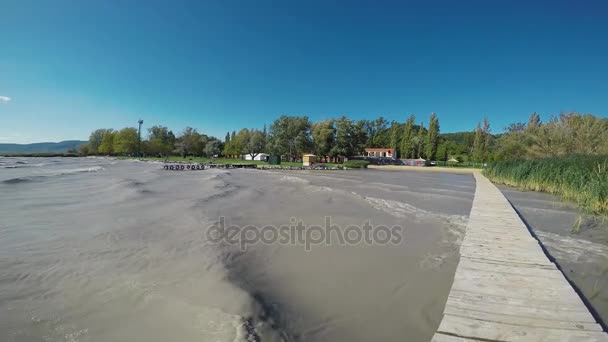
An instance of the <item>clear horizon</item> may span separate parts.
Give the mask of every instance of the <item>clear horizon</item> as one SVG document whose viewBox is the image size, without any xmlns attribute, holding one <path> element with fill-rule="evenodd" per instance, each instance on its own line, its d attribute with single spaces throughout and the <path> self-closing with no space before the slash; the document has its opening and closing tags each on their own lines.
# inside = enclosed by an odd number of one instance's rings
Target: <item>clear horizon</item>
<svg viewBox="0 0 608 342">
<path fill-rule="evenodd" d="M 538 112 L 543 119 L 566 110 L 608 116 L 608 41 L 608 2 L 547 1 L 491 3 L 482 1 L 417 3 L 348 1 L 329 4 L 321 1 L 282 3 L 265 2 L 247 3 L 234 1 L 169 3 L 162 1 L 92 2 L 82 3 L 63 0 L 48 2 L 4 0 L 0 14 L 0 30 L 4 33 L 0 63 L 0 143 L 58 142 L 64 140 L 87 140 L 92 129 L 136 127 L 138 118 L 144 119 L 144 129 L 159 123 L 178 133 L 188 125 L 222 140 L 226 132 L 246 128 L 260 128 L 281 115 L 307 115 L 314 121 L 346 115 L 354 119 L 372 119 L 380 116 L 403 123 L 412 112 L 426 125 L 431 111 L 438 114 L 442 132 L 471 131 L 486 114 L 495 134 L 511 122 L 526 121 L 531 112 Z"/>
</svg>

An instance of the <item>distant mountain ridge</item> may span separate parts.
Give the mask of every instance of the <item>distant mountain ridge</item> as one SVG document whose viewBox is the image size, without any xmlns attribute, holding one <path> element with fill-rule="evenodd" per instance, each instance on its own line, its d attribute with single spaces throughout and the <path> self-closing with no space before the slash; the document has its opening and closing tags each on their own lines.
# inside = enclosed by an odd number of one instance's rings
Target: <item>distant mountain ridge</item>
<svg viewBox="0 0 608 342">
<path fill-rule="evenodd" d="M 64 153 L 71 149 L 77 149 L 81 145 L 87 143 L 86 141 L 74 140 L 65 140 L 67 141 L 55 142 L 46 142 L 26 144 L 0 143 L 0 154 L 23 153 Z"/>
</svg>

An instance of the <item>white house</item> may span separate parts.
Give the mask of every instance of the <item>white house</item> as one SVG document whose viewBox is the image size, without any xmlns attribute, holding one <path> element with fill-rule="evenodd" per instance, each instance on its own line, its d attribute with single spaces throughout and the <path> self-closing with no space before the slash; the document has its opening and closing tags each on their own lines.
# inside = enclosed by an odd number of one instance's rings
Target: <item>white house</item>
<svg viewBox="0 0 608 342">
<path fill-rule="evenodd" d="M 259 153 L 252 159 L 250 154 L 246 154 L 242 156 L 244 160 L 249 160 L 262 161 L 266 161 L 266 160 L 269 155 L 264 153 Z"/>
<path fill-rule="evenodd" d="M 386 157 L 390 158 L 395 157 L 394 154 L 394 150 L 391 148 L 365 148 L 364 151 L 365 151 L 364 156 L 373 157 Z"/>
</svg>

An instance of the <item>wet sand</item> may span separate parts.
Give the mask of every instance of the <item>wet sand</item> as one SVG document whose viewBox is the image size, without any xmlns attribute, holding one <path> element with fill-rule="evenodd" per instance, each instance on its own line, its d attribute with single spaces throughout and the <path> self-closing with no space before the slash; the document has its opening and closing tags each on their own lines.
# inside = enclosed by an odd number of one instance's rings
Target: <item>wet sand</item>
<svg viewBox="0 0 608 342">
<path fill-rule="evenodd" d="M 435 173 L 402 173 L 365 170 L 331 172 L 234 170 L 207 170 L 187 173 L 164 171 L 159 164 L 99 159 L 23 159 L 21 164 L 3 158 L 0 162 L 0 261 L 0 341 L 130 341 L 134 340 L 293 341 L 428 341 L 439 324 L 458 258 L 458 248 L 473 198 L 474 180 L 470 175 Z M 314 245 L 309 252 L 302 245 L 256 244 L 243 251 L 236 245 L 209 242 L 207 231 L 222 215 L 230 225 L 285 225 L 294 217 L 308 225 L 323 224 L 326 215 L 340 228 L 369 221 L 374 225 L 403 226 L 404 238 L 398 245 Z"/>
<path fill-rule="evenodd" d="M 544 193 L 521 191 L 508 186 L 498 185 L 500 189 L 518 211 L 525 221 L 572 284 L 585 298 L 595 312 L 597 318 L 601 319 L 605 325 L 608 320 L 608 221 L 588 215 L 581 215 L 574 205 L 560 201 L 557 197 Z M 572 230 L 581 216 L 582 223 L 578 232 Z"/>
</svg>

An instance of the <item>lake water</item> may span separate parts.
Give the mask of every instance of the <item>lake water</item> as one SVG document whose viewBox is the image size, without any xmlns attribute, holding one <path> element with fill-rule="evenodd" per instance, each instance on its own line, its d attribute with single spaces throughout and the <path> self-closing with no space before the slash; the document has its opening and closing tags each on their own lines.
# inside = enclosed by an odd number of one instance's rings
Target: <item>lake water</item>
<svg viewBox="0 0 608 342">
<path fill-rule="evenodd" d="M 439 324 L 458 258 L 458 248 L 470 208 L 475 184 L 472 176 L 435 173 L 407 173 L 372 171 L 283 172 L 247 170 L 166 171 L 157 163 L 88 158 L 0 158 L 0 341 L 338 341 L 428 341 Z M 402 240 L 395 244 L 366 244 L 317 243 L 307 248 L 301 244 L 256 242 L 243 249 L 237 244 L 212 241 L 208 229 L 222 220 L 235 227 L 279 225 L 301 220 L 306 226 L 323 225 L 328 216 L 341 231 L 370 221 L 373 226 L 402 227 Z"/>
</svg>

